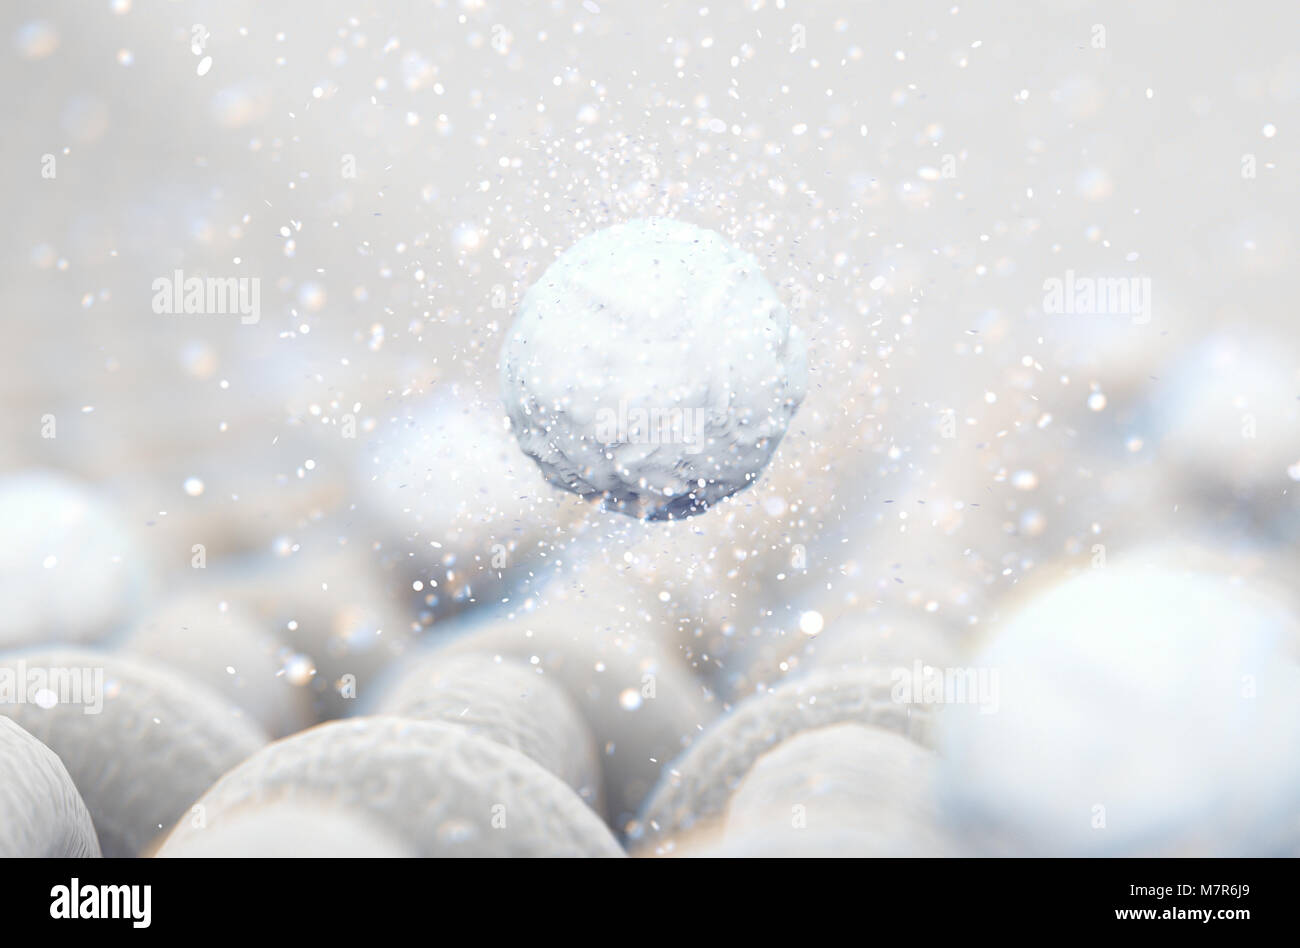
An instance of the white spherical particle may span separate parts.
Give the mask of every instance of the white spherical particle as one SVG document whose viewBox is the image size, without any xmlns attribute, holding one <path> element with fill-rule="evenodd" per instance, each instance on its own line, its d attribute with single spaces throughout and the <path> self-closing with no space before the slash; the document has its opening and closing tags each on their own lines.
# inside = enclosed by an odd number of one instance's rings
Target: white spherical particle
<svg viewBox="0 0 1300 948">
<path fill-rule="evenodd" d="M 881 667 L 817 674 L 745 700 L 703 732 L 693 745 L 674 761 L 643 807 L 639 820 L 646 843 L 666 853 L 691 832 L 707 832 L 721 818 L 737 784 L 766 752 L 804 731 L 845 723 L 870 725 L 902 734 L 927 747 L 932 723 L 930 711 L 921 703 L 895 700 L 892 672 Z"/>
<path fill-rule="evenodd" d="M 145 585 L 133 533 L 94 490 L 65 475 L 41 471 L 29 471 L 0 477 L 0 599 L 5 605 L 0 621 L 0 650 L 52 642 L 88 642 L 104 638 L 126 621 Z"/>
<path fill-rule="evenodd" d="M 845 723 L 801 733 L 784 742 L 758 760 L 741 782 L 728 805 L 720 855 L 897 857 L 945 855 L 953 850 L 940 826 L 931 788 L 937 759 L 934 752 L 888 729 Z"/>
<path fill-rule="evenodd" d="M 1028 601 L 973 662 L 997 675 L 997 699 L 994 705 L 952 704 L 941 715 L 943 801 L 948 817 L 978 851 L 989 854 L 1148 856 L 1280 855 L 1296 844 L 1295 803 L 1300 791 L 1300 671 L 1295 662 L 1296 628 L 1286 604 L 1218 576 L 1167 567 L 1120 564 L 1088 571 Z"/>
<path fill-rule="evenodd" d="M 546 491 L 528 461 L 520 455 L 499 407 L 489 408 L 452 390 L 417 404 L 399 406 L 368 443 L 359 478 L 366 513 L 376 537 L 398 554 L 399 568 L 415 571 L 413 578 L 429 589 L 428 606 L 438 616 L 459 610 L 473 601 L 492 601 L 516 574 L 515 568 L 536 557 L 547 534 L 576 515 L 574 499 Z"/>
<path fill-rule="evenodd" d="M 558 258 L 527 293 L 500 356 L 503 399 L 520 445 L 553 484 L 586 497 L 602 497 L 610 508 L 650 520 L 694 515 L 754 482 L 770 459 L 803 397 L 807 384 L 806 342 L 752 255 L 732 246 L 718 234 L 681 222 L 656 218 L 615 225 L 585 237 Z"/>
<path fill-rule="evenodd" d="M 152 611 L 129 631 L 119 645 L 120 651 L 159 662 L 210 687 L 250 713 L 273 736 L 281 736 L 314 724 L 308 692 L 289 674 L 280 674 L 285 646 L 255 618 L 214 598 L 190 593 L 174 597 Z"/>
<path fill-rule="evenodd" d="M 202 685 L 151 663 L 85 650 L 55 650 L 4 655 L 0 660 L 0 675 L 26 686 L 0 703 L 0 711 L 47 746 L 62 760 L 90 812 L 105 857 L 135 857 L 172 825 L 216 778 L 264 744 L 267 738 L 245 713 Z M 29 693 L 42 681 L 55 701 L 36 703 Z"/>
<path fill-rule="evenodd" d="M 211 821 L 203 820 L 202 831 L 173 834 L 155 853 L 160 858 L 407 858 L 419 855 L 411 845 L 372 817 L 356 809 L 306 800 L 280 800 L 234 810 Z"/>
<path fill-rule="evenodd" d="M 1217 484 L 1243 490 L 1285 486 L 1284 471 L 1294 459 L 1295 433 L 1300 425 L 1300 402 L 1297 398 L 1295 366 L 1300 355 L 1288 341 L 1259 336 L 1221 333 L 1208 337 L 1173 361 L 1161 374 L 1161 385 L 1153 386 L 1147 416 L 1160 453 L 1179 475 L 1194 477 L 1208 489 Z"/>
<path fill-rule="evenodd" d="M 821 632 L 824 626 L 824 621 L 821 613 L 814 610 L 809 610 L 800 615 L 799 624 L 801 632 L 808 636 L 815 636 Z"/>
<path fill-rule="evenodd" d="M 244 808 L 272 802 L 322 802 L 360 812 L 379 822 L 423 856 L 619 856 L 623 853 L 602 820 L 560 779 L 520 753 L 450 723 L 391 717 L 370 717 L 327 723 L 271 744 L 223 776 L 198 802 L 211 827 Z M 204 831 L 183 819 L 165 846 L 188 846 L 189 839 Z"/>
<path fill-rule="evenodd" d="M 597 810 L 601 810 L 602 778 L 592 735 L 578 708 L 560 684 L 521 663 L 484 654 L 450 655 L 438 653 L 404 663 L 400 674 L 383 691 L 374 713 L 424 720 L 439 720 L 456 725 L 520 752 L 564 780 Z"/>
<path fill-rule="evenodd" d="M 412 645 L 411 619 L 399 585 L 387 572 L 376 569 L 377 562 L 371 554 L 352 545 L 342 546 L 327 536 L 312 533 L 302 537 L 299 551 L 287 558 L 269 554 L 250 562 L 248 568 L 223 575 L 220 581 L 221 594 L 279 638 L 294 652 L 284 657 L 282 667 L 288 684 L 303 687 L 310 693 L 317 718 L 326 719 L 355 713 L 355 697 L 368 695 L 386 667 Z"/>
<path fill-rule="evenodd" d="M 0 858 L 99 857 L 100 848 L 88 811 L 64 765 L 53 752 L 7 717 L 0 715 Z"/>
</svg>

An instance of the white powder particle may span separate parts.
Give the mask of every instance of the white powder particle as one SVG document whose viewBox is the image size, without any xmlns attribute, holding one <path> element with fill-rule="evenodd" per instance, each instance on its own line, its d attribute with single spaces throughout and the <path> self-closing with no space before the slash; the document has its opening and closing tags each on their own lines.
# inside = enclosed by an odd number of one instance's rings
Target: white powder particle
<svg viewBox="0 0 1300 948">
<path fill-rule="evenodd" d="M 713 232 L 669 219 L 644 219 L 613 226 L 585 237 L 559 257 L 526 294 L 501 354 L 501 380 L 505 405 L 520 445 L 553 484 L 584 496 L 603 497 L 609 508 L 650 520 L 692 516 L 752 483 L 768 462 L 803 397 L 807 383 L 806 341 L 753 258 Z"/>
</svg>

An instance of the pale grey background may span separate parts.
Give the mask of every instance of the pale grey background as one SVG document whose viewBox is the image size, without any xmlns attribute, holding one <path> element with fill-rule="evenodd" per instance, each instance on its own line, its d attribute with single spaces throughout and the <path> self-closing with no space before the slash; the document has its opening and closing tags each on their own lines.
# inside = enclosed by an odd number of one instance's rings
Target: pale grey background
<svg viewBox="0 0 1300 948">
<path fill-rule="evenodd" d="M 101 2 L 6 3 L 0 13 L 4 99 L 0 467 L 63 471 L 91 485 L 138 534 L 135 562 L 156 590 L 193 581 L 189 544 L 200 535 L 231 563 L 314 529 L 365 550 L 387 538 L 363 516 L 366 437 L 345 443 L 332 423 L 352 410 L 378 427 L 439 392 L 494 405 L 496 355 L 514 303 L 551 259 L 580 236 L 616 219 L 665 213 L 716 229 L 755 254 L 811 339 L 813 389 L 764 480 L 726 509 L 643 541 L 646 585 L 675 589 L 664 624 L 698 630 L 670 646 L 713 687 L 744 693 L 754 681 L 700 662 L 740 634 L 782 642 L 802 609 L 866 608 L 931 622 L 960 644 L 984 633 L 1027 584 L 1087 566 L 1094 543 L 1115 551 L 1194 539 L 1239 575 L 1292 576 L 1300 458 L 1300 335 L 1296 329 L 1295 140 L 1300 92 L 1295 13 L 1291 3 L 1057 2 L 717 3 Z M 188 274 L 261 279 L 261 322 L 153 314 L 151 282 L 179 267 Z M 1153 319 L 1044 314 L 1043 281 L 1066 274 L 1150 279 Z M 524 484 L 537 519 L 562 529 L 584 515 L 537 478 Z M 408 578 L 375 556 L 376 586 L 405 604 Z M 189 39 L 195 23 L 207 27 L 211 71 L 199 77 Z M 808 572 L 777 582 L 795 547 L 808 552 Z M 58 439 L 39 437 L 44 414 L 58 417 Z M 188 476 L 204 479 L 203 497 L 184 494 Z M 41 177 L 44 154 L 56 156 L 57 177 Z"/>
</svg>

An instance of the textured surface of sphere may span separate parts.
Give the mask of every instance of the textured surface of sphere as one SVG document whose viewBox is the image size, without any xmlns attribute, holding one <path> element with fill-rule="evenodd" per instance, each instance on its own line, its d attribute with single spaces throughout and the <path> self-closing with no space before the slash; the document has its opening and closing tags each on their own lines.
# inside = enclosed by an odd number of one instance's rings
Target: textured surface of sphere
<svg viewBox="0 0 1300 948">
<path fill-rule="evenodd" d="M 280 800 L 233 810 L 213 822 L 208 822 L 200 829 L 189 820 L 184 821 L 197 831 L 174 831 L 156 852 L 158 858 L 409 858 L 418 855 L 411 845 L 372 817 L 356 809 L 305 800 Z"/>
<path fill-rule="evenodd" d="M 451 723 L 520 752 L 563 779 L 598 812 L 601 808 L 603 781 L 591 731 L 562 685 L 526 665 L 481 654 L 454 656 L 436 654 L 404 663 L 400 674 L 385 688 L 375 710 L 377 714 Z"/>
<path fill-rule="evenodd" d="M 891 730 L 928 747 L 933 723 L 931 711 L 919 702 L 896 700 L 893 677 L 889 669 L 871 668 L 811 675 L 743 701 L 704 731 L 691 747 L 670 765 L 667 772 L 646 802 L 640 817 L 642 840 L 660 852 L 672 852 L 678 839 L 693 831 L 708 832 L 721 817 L 739 783 L 765 753 L 802 732 L 843 723 L 857 723 Z"/>
<path fill-rule="evenodd" d="M 1295 805 L 1300 793 L 1300 668 L 1295 663 L 1296 629 L 1287 604 L 1219 576 L 1154 565 L 1125 565 L 1122 561 L 1080 574 L 1030 599 L 972 661 L 999 674 L 996 714 L 969 703 L 949 704 L 941 717 L 941 797 L 947 817 L 977 852 L 991 854 L 1146 856 L 1283 855 L 1296 843 Z"/>
<path fill-rule="evenodd" d="M 941 829 L 933 793 L 936 753 L 891 730 L 849 723 L 803 732 L 784 742 L 758 760 L 744 778 L 728 804 L 723 842 L 716 855 L 899 857 L 943 856 L 952 852 Z"/>
<path fill-rule="evenodd" d="M 310 800 L 362 811 L 408 842 L 421 856 L 620 856 L 623 852 L 602 820 L 561 780 L 520 753 L 452 724 L 392 717 L 370 717 L 327 723 L 271 744 L 222 777 L 199 801 L 209 828 L 217 825 L 238 809 L 278 801 Z M 204 831 L 183 820 L 165 845 L 188 846 L 188 838 Z"/>
<path fill-rule="evenodd" d="M 94 827 L 85 805 L 65 767 L 54 753 L 7 717 L 0 715 L 0 858 L 31 858 L 98 857 L 101 853 Z"/>
<path fill-rule="evenodd" d="M 560 256 L 525 295 L 500 357 L 503 398 L 521 448 L 538 463 L 550 483 L 584 496 L 603 497 L 611 508 L 654 520 L 692 515 L 751 484 L 769 462 L 807 387 L 806 341 L 751 255 L 734 247 L 716 233 L 665 218 L 629 221 L 586 236 Z"/>
<path fill-rule="evenodd" d="M 135 857 L 170 827 L 219 776 L 266 742 L 266 736 L 247 713 L 204 686 L 157 664 L 85 650 L 53 650 L 0 656 L 0 668 L 17 678 L 20 672 L 56 672 L 80 683 L 80 695 L 53 687 L 15 704 L 0 705 L 0 710 L 59 756 L 85 802 L 106 857 Z"/>
</svg>

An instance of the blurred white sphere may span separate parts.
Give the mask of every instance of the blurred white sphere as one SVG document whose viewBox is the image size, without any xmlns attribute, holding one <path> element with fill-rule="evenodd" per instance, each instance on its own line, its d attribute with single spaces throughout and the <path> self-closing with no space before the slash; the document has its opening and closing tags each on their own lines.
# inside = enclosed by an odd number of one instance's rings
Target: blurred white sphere
<svg viewBox="0 0 1300 948">
<path fill-rule="evenodd" d="M 367 533 L 396 554 L 397 567 L 427 588 L 426 600 L 435 614 L 442 615 L 471 603 L 493 600 L 510 581 L 516 567 L 536 559 L 542 543 L 576 515 L 536 481 L 530 466 L 521 455 L 499 408 L 460 398 L 454 390 L 388 418 L 370 440 L 359 478 Z"/>
<path fill-rule="evenodd" d="M 1294 834 L 1294 810 L 1300 795 L 1300 675 L 1295 659 L 1296 625 L 1286 605 L 1217 576 L 1163 566 L 1110 564 L 1061 583 L 1032 599 L 973 661 L 996 686 L 989 702 L 949 704 L 941 714 L 942 790 L 947 814 L 978 851 L 1054 855 L 1254 855 L 1283 851 Z"/>
<path fill-rule="evenodd" d="M 501 412 L 451 393 L 435 395 L 426 403 L 396 415 L 378 428 L 361 471 L 367 504 L 383 516 L 388 526 L 400 534 L 418 534 L 452 548 L 466 548 L 475 552 L 486 550 L 493 539 L 500 540 L 530 526 L 530 520 L 537 516 L 538 493 L 511 437 Z"/>
<path fill-rule="evenodd" d="M 279 667 L 288 683 L 309 691 L 316 717 L 322 720 L 356 713 L 356 699 L 369 695 L 386 667 L 413 647 L 416 604 L 407 599 L 409 587 L 379 567 L 381 562 L 358 542 L 345 542 L 320 530 L 294 536 L 293 542 L 263 556 L 236 561 L 230 568 L 207 570 L 206 582 L 262 628 L 269 630 L 292 650 Z"/>
<path fill-rule="evenodd" d="M 1261 337 L 1221 333 L 1206 338 L 1173 362 L 1153 386 L 1148 418 L 1161 455 L 1182 473 L 1231 488 L 1275 487 L 1278 495 L 1300 478 L 1300 358 L 1285 343 Z"/>
<path fill-rule="evenodd" d="M 81 643 L 99 640 L 125 623 L 141 587 L 143 572 L 133 536 L 104 500 L 91 489 L 59 473 L 44 471 L 29 471 L 0 478 L 0 603 L 0 649 L 55 642 Z"/>
<path fill-rule="evenodd" d="M 223 601 L 218 593 L 203 595 L 191 593 L 172 597 L 154 609 L 130 629 L 118 647 L 127 654 L 139 655 L 164 664 L 219 692 L 249 712 L 272 736 L 283 736 L 313 724 L 309 690 L 296 683 L 283 671 L 289 648 L 268 630 L 270 625 Z"/>
<path fill-rule="evenodd" d="M 521 446 L 553 484 L 583 496 L 603 496 L 613 509 L 656 520 L 694 515 L 752 483 L 768 463 L 808 387 L 806 341 L 753 258 L 713 232 L 671 219 L 651 218 L 619 224 L 586 236 L 560 256 L 526 294 L 500 356 L 503 398 Z"/>
</svg>

